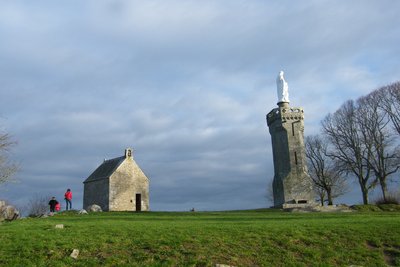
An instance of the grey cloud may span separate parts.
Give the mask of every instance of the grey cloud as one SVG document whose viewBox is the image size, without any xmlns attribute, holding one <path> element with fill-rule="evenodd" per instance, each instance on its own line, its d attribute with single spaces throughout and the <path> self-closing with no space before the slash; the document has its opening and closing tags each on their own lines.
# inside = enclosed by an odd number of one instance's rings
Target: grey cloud
<svg viewBox="0 0 400 267">
<path fill-rule="evenodd" d="M 271 146 L 264 115 L 277 105 L 275 79 L 279 69 L 284 69 L 289 86 L 291 103 L 296 106 L 303 106 L 306 114 L 306 135 L 318 131 L 319 120 L 349 98 L 355 98 L 399 77 L 399 28 L 394 26 L 400 22 L 396 12 L 400 7 L 397 3 L 309 1 L 298 4 L 288 1 L 217 2 L 213 1 L 170 1 L 166 2 L 118 1 L 103 3 L 97 1 L 54 3 L 47 1 L 33 4 L 23 1 L 0 4 L 0 114 L 4 119 L 0 122 L 19 142 L 12 157 L 21 163 L 20 183 L 7 185 L 7 190 L 0 191 L 0 196 L 22 203 L 32 194 L 38 192 L 60 194 L 69 186 L 75 193 L 75 205 L 81 205 L 82 182 L 104 159 L 120 156 L 126 146 L 133 146 L 136 160 L 150 178 L 151 205 L 153 209 L 225 209 L 262 207 L 269 205 L 264 195 L 273 175 Z"/>
</svg>

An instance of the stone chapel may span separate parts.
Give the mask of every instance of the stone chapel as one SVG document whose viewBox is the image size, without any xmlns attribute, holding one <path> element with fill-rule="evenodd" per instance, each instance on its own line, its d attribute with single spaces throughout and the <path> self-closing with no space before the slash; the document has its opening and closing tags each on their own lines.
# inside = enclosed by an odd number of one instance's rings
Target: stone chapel
<svg viewBox="0 0 400 267">
<path fill-rule="evenodd" d="M 149 211 L 149 180 L 137 164 L 133 158 L 133 149 L 127 148 L 123 156 L 104 161 L 84 182 L 84 186 L 83 209 L 93 204 L 99 205 L 103 211 Z"/>
</svg>

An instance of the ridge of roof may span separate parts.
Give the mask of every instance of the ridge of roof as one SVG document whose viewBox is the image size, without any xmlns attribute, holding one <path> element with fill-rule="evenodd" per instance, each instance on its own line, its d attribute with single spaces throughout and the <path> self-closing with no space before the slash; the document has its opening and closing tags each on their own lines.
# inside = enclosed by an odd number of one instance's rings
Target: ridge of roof
<svg viewBox="0 0 400 267">
<path fill-rule="evenodd" d="M 125 155 L 120 157 L 115 158 L 107 160 L 106 160 L 98 167 L 97 168 L 83 183 L 89 182 L 91 181 L 105 179 L 111 176 L 111 175 L 120 165 L 125 159 Z"/>
</svg>

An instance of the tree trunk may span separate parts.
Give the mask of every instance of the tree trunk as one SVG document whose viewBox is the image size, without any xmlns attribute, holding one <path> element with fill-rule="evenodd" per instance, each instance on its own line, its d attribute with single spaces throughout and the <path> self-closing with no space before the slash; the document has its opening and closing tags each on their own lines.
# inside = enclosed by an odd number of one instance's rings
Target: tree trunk
<svg viewBox="0 0 400 267">
<path fill-rule="evenodd" d="M 381 179 L 380 182 L 382 193 L 383 199 L 385 202 L 386 204 L 388 192 L 386 181 L 383 179 Z"/>
<path fill-rule="evenodd" d="M 320 198 L 320 202 L 321 206 L 324 206 L 325 198 L 325 194 L 324 190 L 322 190 L 318 192 L 319 198 Z"/>
<path fill-rule="evenodd" d="M 328 205 L 333 205 L 332 194 L 331 189 L 330 188 L 326 190 L 327 192 Z"/>
<path fill-rule="evenodd" d="M 368 205 L 369 204 L 368 197 L 368 190 L 367 190 L 363 188 L 362 187 L 362 191 L 363 203 L 364 205 Z"/>
<path fill-rule="evenodd" d="M 368 195 L 369 191 L 367 185 L 367 180 L 364 178 L 358 177 L 358 181 L 360 186 L 360 188 L 362 192 L 363 203 L 364 205 L 368 205 L 369 204 Z"/>
</svg>

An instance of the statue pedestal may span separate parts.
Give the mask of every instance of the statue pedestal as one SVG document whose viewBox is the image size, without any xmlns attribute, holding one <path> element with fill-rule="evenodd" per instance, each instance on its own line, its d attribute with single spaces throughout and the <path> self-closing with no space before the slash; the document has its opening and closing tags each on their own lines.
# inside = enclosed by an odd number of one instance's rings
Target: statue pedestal
<svg viewBox="0 0 400 267">
<path fill-rule="evenodd" d="M 276 104 L 280 107 L 285 108 L 289 108 L 289 102 L 279 102 Z"/>
</svg>

